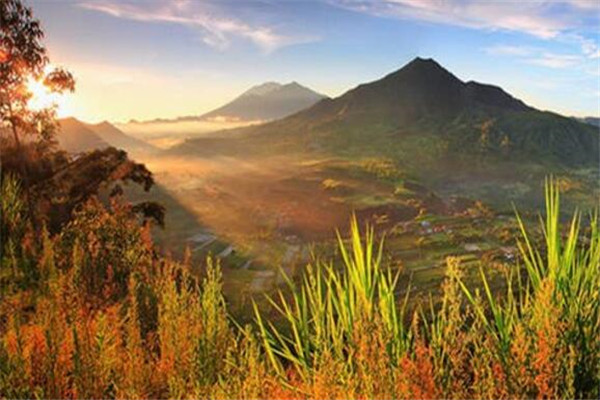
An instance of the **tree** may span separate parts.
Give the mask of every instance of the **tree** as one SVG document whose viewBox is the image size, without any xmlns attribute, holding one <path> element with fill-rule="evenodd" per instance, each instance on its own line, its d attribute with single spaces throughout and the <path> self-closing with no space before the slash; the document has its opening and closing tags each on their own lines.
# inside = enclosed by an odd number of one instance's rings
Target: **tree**
<svg viewBox="0 0 600 400">
<path fill-rule="evenodd" d="M 28 87 L 30 80 L 41 81 L 50 92 L 74 91 L 75 83 L 72 74 L 62 68 L 51 69 L 46 49 L 42 41 L 44 35 L 40 22 L 34 17 L 31 9 L 18 0 L 0 0 L 0 144 L 1 176 L 16 175 L 21 181 L 29 218 L 38 228 L 45 224 L 55 233 L 69 219 L 73 210 L 97 194 L 104 187 L 109 188 L 123 181 L 131 181 L 142 185 L 148 191 L 154 182 L 152 175 L 145 166 L 129 160 L 125 152 L 112 148 L 91 152 L 75 159 L 56 148 L 55 136 L 58 129 L 55 106 L 40 110 L 32 110 L 29 104 L 32 94 Z M 132 208 L 146 218 L 153 218 L 163 225 L 164 207 L 153 203 L 142 203 Z M 119 189 L 112 192 L 119 195 Z"/>
<path fill-rule="evenodd" d="M 33 186 L 33 192 L 37 197 L 38 210 L 47 217 L 51 231 L 56 232 L 70 217 L 73 210 L 97 195 L 102 188 L 110 192 L 110 197 L 116 197 L 121 196 L 122 192 L 119 182 L 131 182 L 141 185 L 147 192 L 154 184 L 152 174 L 143 164 L 135 163 L 128 158 L 126 152 L 111 147 L 106 149 L 90 152 L 68 163 L 66 167 L 58 170 L 50 177 Z M 157 222 L 160 226 L 164 226 L 164 216 L 165 210 L 162 205 L 152 202 L 143 202 L 133 206 L 133 211 Z"/>
<path fill-rule="evenodd" d="M 56 128 L 55 112 L 53 108 L 36 111 L 31 110 L 28 103 L 32 96 L 31 92 L 27 86 L 30 80 L 43 81 L 50 91 L 56 92 L 73 91 L 75 83 L 71 73 L 61 68 L 48 71 L 49 61 L 46 49 L 41 41 L 44 35 L 39 21 L 33 17 L 31 8 L 27 7 L 19 0 L 0 0 L 0 117 L 3 127 L 7 127 L 11 132 L 16 146 L 20 147 L 25 135 L 35 135 L 42 141 L 50 141 Z"/>
</svg>

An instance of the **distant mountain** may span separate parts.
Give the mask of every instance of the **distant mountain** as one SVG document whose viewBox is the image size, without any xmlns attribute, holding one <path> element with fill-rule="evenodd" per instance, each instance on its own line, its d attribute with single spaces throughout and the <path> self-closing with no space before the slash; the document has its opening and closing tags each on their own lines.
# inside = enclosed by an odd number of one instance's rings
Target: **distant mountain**
<svg viewBox="0 0 600 400">
<path fill-rule="evenodd" d="M 263 96 L 278 90 L 284 87 L 282 84 L 275 82 L 267 82 L 262 84 L 254 86 L 243 93 L 240 97 L 249 96 Z M 296 84 L 296 81 L 290 84 L 285 86 L 288 86 Z M 311 93 L 315 93 L 310 90 L 311 89 L 306 89 Z M 299 87 L 303 88 L 302 86 L 298 85 Z"/>
<path fill-rule="evenodd" d="M 219 118 L 239 120 L 272 120 L 282 118 L 290 115 L 313 105 L 326 97 L 295 82 L 283 85 L 275 82 L 269 82 L 251 88 L 229 103 L 217 109 L 203 115 L 201 119 L 210 119 Z"/>
<path fill-rule="evenodd" d="M 158 151 L 155 147 L 139 139 L 130 136 L 124 133 L 113 125 L 106 121 L 96 124 L 85 124 L 87 127 L 99 136 L 106 142 L 112 146 L 125 150 L 130 153 L 135 154 L 145 153 L 150 154 Z"/>
<path fill-rule="evenodd" d="M 147 121 L 130 120 L 129 124 L 166 123 L 221 120 L 233 122 L 240 121 L 268 121 L 283 118 L 309 107 L 327 97 L 295 82 L 287 84 L 282 84 L 275 82 L 268 82 L 250 88 L 232 101 L 214 110 L 199 116 L 185 116 L 173 119 L 160 118 Z"/>
<path fill-rule="evenodd" d="M 510 95 L 499 87 L 475 82 L 463 82 L 432 59 L 416 58 L 402 68 L 374 82 L 363 84 L 334 99 L 323 99 L 313 106 L 284 119 L 258 126 L 235 129 L 236 135 L 220 135 L 210 138 L 189 140 L 171 151 L 180 154 L 206 154 L 244 152 L 250 154 L 271 154 L 275 152 L 303 152 L 312 151 L 351 156 L 383 156 L 395 158 L 419 171 L 428 165 L 443 170 L 445 163 L 459 161 L 470 167 L 475 157 L 489 164 L 495 159 L 574 165 L 598 162 L 599 135 L 592 126 L 553 113 L 536 110 Z"/>
<path fill-rule="evenodd" d="M 600 118 L 596 117 L 584 117 L 582 118 L 577 118 L 579 121 L 584 123 L 592 125 L 598 127 L 600 127 Z"/>
<path fill-rule="evenodd" d="M 60 120 L 59 121 L 59 130 L 56 137 L 59 147 L 70 153 L 78 153 L 98 149 L 110 147 L 111 145 L 84 123 L 74 118 L 65 118 Z"/>
<path fill-rule="evenodd" d="M 106 121 L 98 124 L 88 124 L 73 118 L 66 118 L 59 120 L 60 128 L 57 134 L 57 140 L 60 147 L 70 153 L 77 153 L 96 149 L 100 149 L 112 146 L 126 151 L 131 154 L 136 155 L 155 152 L 156 148 L 140 140 L 130 137 Z"/>
</svg>

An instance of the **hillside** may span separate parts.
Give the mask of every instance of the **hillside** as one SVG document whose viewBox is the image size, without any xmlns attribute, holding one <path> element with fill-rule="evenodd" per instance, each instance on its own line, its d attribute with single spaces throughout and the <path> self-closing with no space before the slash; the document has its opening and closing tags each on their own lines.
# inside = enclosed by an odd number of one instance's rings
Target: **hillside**
<svg viewBox="0 0 600 400">
<path fill-rule="evenodd" d="M 59 146 L 68 152 L 75 153 L 104 148 L 111 146 L 124 150 L 133 155 L 151 154 L 157 151 L 155 147 L 140 140 L 127 135 L 111 124 L 105 121 L 97 124 L 88 124 L 71 117 L 59 120 L 60 129 L 57 133 L 57 139 Z"/>
<path fill-rule="evenodd" d="M 58 121 L 60 127 L 56 137 L 59 147 L 70 153 L 76 153 L 109 147 L 111 145 L 99 135 L 82 122 L 74 118 L 65 118 Z"/>
<path fill-rule="evenodd" d="M 113 125 L 106 121 L 96 124 L 85 124 L 87 127 L 99 136 L 110 145 L 127 151 L 133 154 L 151 154 L 157 151 L 155 147 L 139 139 L 127 135 Z"/>
<path fill-rule="evenodd" d="M 170 154 L 235 154 L 243 151 L 249 154 L 280 152 L 314 152 L 353 156 L 388 156 L 418 168 L 425 162 L 429 165 L 449 160 L 470 163 L 474 156 L 506 160 L 522 160 L 567 166 L 598 164 L 598 134 L 594 127 L 553 113 L 536 110 L 495 86 L 473 82 L 463 82 L 433 60 L 417 58 L 401 69 L 374 82 L 360 85 L 337 98 L 322 100 L 313 106 L 284 119 L 259 126 L 232 130 L 230 135 L 219 134 L 209 138 L 190 140 L 173 149 Z"/>
<path fill-rule="evenodd" d="M 423 118 L 445 117 L 451 118 L 468 109 L 484 107 L 492 109 L 516 111 L 527 111 L 531 109 L 520 101 L 507 94 L 501 88 L 472 82 L 464 83 L 433 60 L 417 58 L 401 69 L 377 81 L 360 85 L 336 99 L 322 102 L 310 110 L 304 113 L 303 117 L 322 120 L 334 118 L 340 120 L 359 120 L 364 118 L 383 117 L 386 121 L 401 124 L 411 124 Z"/>
</svg>

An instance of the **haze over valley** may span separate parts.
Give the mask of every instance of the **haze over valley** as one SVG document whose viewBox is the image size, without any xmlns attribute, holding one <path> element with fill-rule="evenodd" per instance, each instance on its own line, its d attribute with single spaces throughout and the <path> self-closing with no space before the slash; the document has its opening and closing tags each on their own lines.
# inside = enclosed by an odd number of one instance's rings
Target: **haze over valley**
<svg viewBox="0 0 600 400">
<path fill-rule="evenodd" d="M 141 198 L 161 201 L 186 211 L 168 213 L 166 228 L 156 232 L 159 243 L 181 255 L 187 245 L 199 261 L 209 254 L 221 256 L 233 277 L 226 283 L 254 293 L 278 283 L 273 268 L 283 267 L 289 273 L 310 261 L 311 248 L 318 245 L 323 253 L 334 246 L 335 229 L 344 229 L 352 212 L 382 230 L 396 232 L 388 243 L 405 263 L 405 267 L 430 276 L 425 282 L 437 283 L 434 271 L 443 277 L 443 261 L 447 255 L 459 255 L 476 260 L 483 256 L 505 256 L 516 250 L 502 241 L 502 232 L 510 227 L 513 204 L 523 210 L 535 210 L 543 204 L 543 181 L 552 173 L 563 185 L 566 204 L 593 207 L 598 198 L 598 132 L 595 127 L 561 115 L 535 109 L 496 86 L 460 80 L 433 59 L 416 58 L 403 67 L 373 82 L 363 84 L 332 100 L 315 95 L 306 108 L 280 118 L 266 118 L 281 112 L 269 108 L 278 103 L 260 98 L 280 87 L 270 83 L 255 87 L 227 105 L 203 116 L 132 124 L 151 129 L 157 123 L 176 130 L 180 123 L 201 123 L 216 116 L 241 121 L 259 116 L 273 121 L 254 122 L 250 126 L 203 132 L 197 132 L 167 149 L 141 145 L 139 139 L 122 140 L 128 135 L 120 132 L 118 142 L 103 133 L 119 131 L 108 123 L 81 126 L 96 132 L 100 139 L 81 131 L 74 134 L 72 125 L 63 125 L 62 133 L 73 146 L 73 137 L 90 139 L 79 151 L 98 146 L 99 139 L 131 152 L 153 172 L 160 188 L 155 197 L 151 193 Z"/>
<path fill-rule="evenodd" d="M 119 124 L 118 127 L 129 134 L 146 140 L 162 148 L 166 148 L 176 145 L 186 139 L 205 135 L 206 133 L 263 123 L 267 121 L 286 117 L 312 105 L 325 97 L 295 82 L 284 84 L 273 82 L 268 82 L 252 87 L 230 102 L 216 109 L 198 116 L 184 116 L 172 119 L 157 119 L 146 121 L 140 121 L 132 120 L 125 124 Z"/>
</svg>

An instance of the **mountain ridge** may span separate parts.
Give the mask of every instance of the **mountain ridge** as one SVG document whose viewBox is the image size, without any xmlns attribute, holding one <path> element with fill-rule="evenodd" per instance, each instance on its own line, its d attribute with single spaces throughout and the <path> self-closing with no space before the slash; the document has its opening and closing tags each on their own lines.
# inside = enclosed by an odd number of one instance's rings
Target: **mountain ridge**
<svg viewBox="0 0 600 400">
<path fill-rule="evenodd" d="M 600 117 L 583 117 L 579 118 L 574 118 L 577 120 L 583 123 L 585 123 L 596 127 L 600 127 Z"/>
<path fill-rule="evenodd" d="M 105 141 L 112 146 L 125 150 L 130 153 L 135 154 L 151 154 L 156 152 L 159 150 L 150 144 L 126 134 L 109 122 L 107 121 L 102 121 L 102 122 L 95 124 L 84 123 L 86 126 L 98 135 Z"/>
<path fill-rule="evenodd" d="M 492 107 L 507 108 L 518 111 L 525 111 L 533 109 L 520 100 L 516 99 L 498 86 L 484 84 L 473 81 L 464 82 L 447 70 L 434 60 L 417 57 L 403 67 L 377 80 L 361 84 L 329 102 L 331 104 L 337 103 L 344 110 L 344 114 L 349 114 L 354 107 L 370 112 L 376 107 L 379 111 L 395 112 L 397 117 L 408 119 L 418 117 L 426 112 L 445 113 L 456 112 L 460 107 L 471 106 L 475 103 L 480 102 Z"/>
<path fill-rule="evenodd" d="M 470 81 L 465 83 L 432 59 L 416 58 L 401 68 L 375 81 L 362 84 L 333 99 L 323 99 L 314 105 L 285 118 L 261 125 L 220 132 L 212 138 L 190 140 L 172 149 L 173 153 L 236 152 L 228 147 L 249 152 L 265 152 L 279 148 L 283 151 L 321 151 L 339 154 L 384 154 L 395 157 L 405 152 L 407 158 L 415 157 L 414 153 L 435 157 L 469 158 L 475 154 L 487 154 L 491 156 L 526 159 L 570 165 L 595 163 L 598 159 L 598 136 L 593 127 L 553 113 L 540 111 L 524 103 L 497 86 Z M 425 137 L 429 141 L 424 149 Z"/>
<path fill-rule="evenodd" d="M 71 153 L 77 153 L 106 148 L 111 146 L 124 150 L 133 155 L 148 154 L 158 151 L 154 146 L 125 134 L 109 122 L 105 121 L 96 124 L 86 123 L 73 117 L 68 117 L 59 120 L 59 128 L 56 137 L 59 147 Z"/>
<path fill-rule="evenodd" d="M 230 102 L 221 107 L 200 116 L 201 119 L 207 119 L 220 118 L 246 120 L 271 120 L 283 118 L 312 105 L 326 97 L 294 81 L 286 84 L 281 84 L 274 82 L 268 82 L 264 84 L 252 87 Z"/>
<path fill-rule="evenodd" d="M 59 147 L 70 153 L 77 153 L 110 147 L 110 144 L 83 122 L 73 117 L 68 117 L 59 120 L 59 128 L 56 137 Z"/>
</svg>

